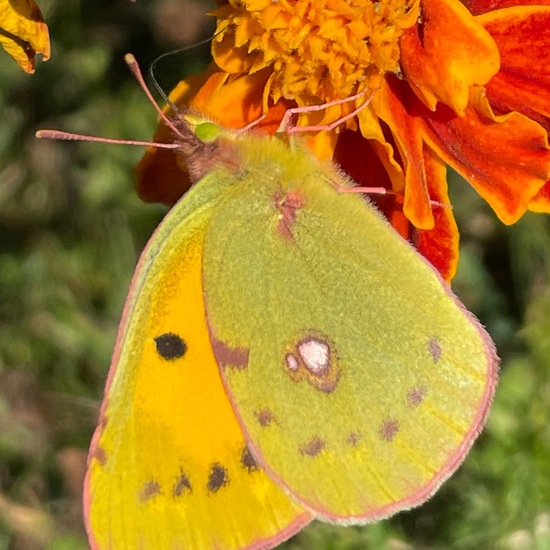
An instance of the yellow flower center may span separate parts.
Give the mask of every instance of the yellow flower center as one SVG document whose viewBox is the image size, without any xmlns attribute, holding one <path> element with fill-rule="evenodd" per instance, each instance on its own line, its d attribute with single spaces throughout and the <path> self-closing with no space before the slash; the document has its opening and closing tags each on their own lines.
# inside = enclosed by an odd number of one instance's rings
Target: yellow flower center
<svg viewBox="0 0 550 550">
<path fill-rule="evenodd" d="M 271 98 L 276 102 L 282 97 L 302 103 L 312 96 L 324 101 L 346 98 L 366 87 L 361 85 L 370 75 L 399 71 L 399 38 L 405 29 L 411 27 L 418 19 L 419 5 L 418 0 L 231 0 L 212 13 L 218 17 L 218 30 L 213 49 L 216 60 L 224 52 L 224 59 L 220 64 L 223 69 L 231 57 L 230 67 L 239 67 L 239 72 L 253 73 L 268 67 L 273 71 L 269 82 Z"/>
</svg>

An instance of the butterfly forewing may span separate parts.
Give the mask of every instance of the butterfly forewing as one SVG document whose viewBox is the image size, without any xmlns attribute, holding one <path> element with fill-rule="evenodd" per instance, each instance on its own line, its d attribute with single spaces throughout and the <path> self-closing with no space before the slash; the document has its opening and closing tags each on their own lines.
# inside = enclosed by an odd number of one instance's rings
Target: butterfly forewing
<svg viewBox="0 0 550 550">
<path fill-rule="evenodd" d="M 142 256 L 127 302 L 102 411 L 102 419 L 96 433 L 90 453 L 85 502 L 87 528 L 93 549 L 134 550 L 139 548 L 163 550 L 223 548 L 227 550 L 271 548 L 309 522 L 311 516 L 285 494 L 262 470 L 248 447 L 226 395 L 211 348 L 205 319 L 202 286 L 202 261 L 204 234 L 209 221 L 212 203 L 207 200 L 210 196 L 223 197 L 223 185 L 212 175 L 174 209 L 159 227 Z"/>
</svg>

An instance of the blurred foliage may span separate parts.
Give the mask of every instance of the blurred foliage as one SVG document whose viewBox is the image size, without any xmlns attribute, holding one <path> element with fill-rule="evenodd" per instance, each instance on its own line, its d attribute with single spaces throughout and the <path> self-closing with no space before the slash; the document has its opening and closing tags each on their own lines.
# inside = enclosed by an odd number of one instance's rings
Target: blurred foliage
<svg viewBox="0 0 550 550">
<path fill-rule="evenodd" d="M 125 0 L 43 0 L 40 4 L 52 34 L 52 60 L 38 67 L 35 76 L 25 75 L 7 55 L 0 56 L 0 362 L 0 549 L 29 550 L 39 549 L 72 550 L 87 548 L 81 520 L 81 487 L 86 450 L 94 426 L 122 305 L 137 256 L 165 209 L 159 206 L 141 204 L 133 192 L 133 166 L 142 153 L 139 148 L 91 143 L 55 142 L 34 139 L 35 129 L 56 128 L 95 135 L 132 139 L 151 139 L 157 117 L 123 63 L 123 54 L 131 50 L 146 69 L 161 53 L 205 39 L 212 28 L 205 3 L 194 0 L 152 0 L 133 3 Z M 504 227 L 465 183 L 451 176 L 451 191 L 463 237 L 460 270 L 454 289 L 486 325 L 496 341 L 503 363 L 500 384 L 487 427 L 463 466 L 425 506 L 371 526 L 344 528 L 315 523 L 283 546 L 288 549 L 493 549 L 524 550 L 550 548 L 550 294 L 549 284 L 550 220 L 546 215 L 528 215 L 513 227 Z M 207 60 L 207 46 L 192 48 L 159 63 L 158 78 L 165 91 L 182 75 L 198 72 Z"/>
</svg>

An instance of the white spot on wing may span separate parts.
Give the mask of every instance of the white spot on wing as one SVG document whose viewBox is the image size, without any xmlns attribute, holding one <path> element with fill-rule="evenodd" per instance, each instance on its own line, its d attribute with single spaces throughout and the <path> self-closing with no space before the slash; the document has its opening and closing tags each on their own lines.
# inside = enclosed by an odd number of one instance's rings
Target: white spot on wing
<svg viewBox="0 0 550 550">
<path fill-rule="evenodd" d="M 326 342 L 316 339 L 311 338 L 300 343 L 298 348 L 299 353 L 306 368 L 312 373 L 317 375 L 321 374 L 330 367 L 330 348 Z"/>
<path fill-rule="evenodd" d="M 298 370 L 298 365 L 299 367 L 298 361 L 295 356 L 290 353 L 288 353 L 285 357 L 288 369 L 294 372 Z"/>
</svg>

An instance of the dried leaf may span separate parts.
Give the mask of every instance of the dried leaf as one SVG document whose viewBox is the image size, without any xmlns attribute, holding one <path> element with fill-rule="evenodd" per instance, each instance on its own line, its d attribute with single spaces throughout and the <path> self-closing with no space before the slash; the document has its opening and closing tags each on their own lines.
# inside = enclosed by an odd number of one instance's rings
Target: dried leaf
<svg viewBox="0 0 550 550">
<path fill-rule="evenodd" d="M 48 28 L 36 3 L 32 0 L 0 0 L 0 43 L 8 54 L 12 56 L 25 72 L 33 73 L 35 69 L 35 54 L 41 54 L 44 61 L 48 60 L 50 56 L 50 44 Z"/>
</svg>

